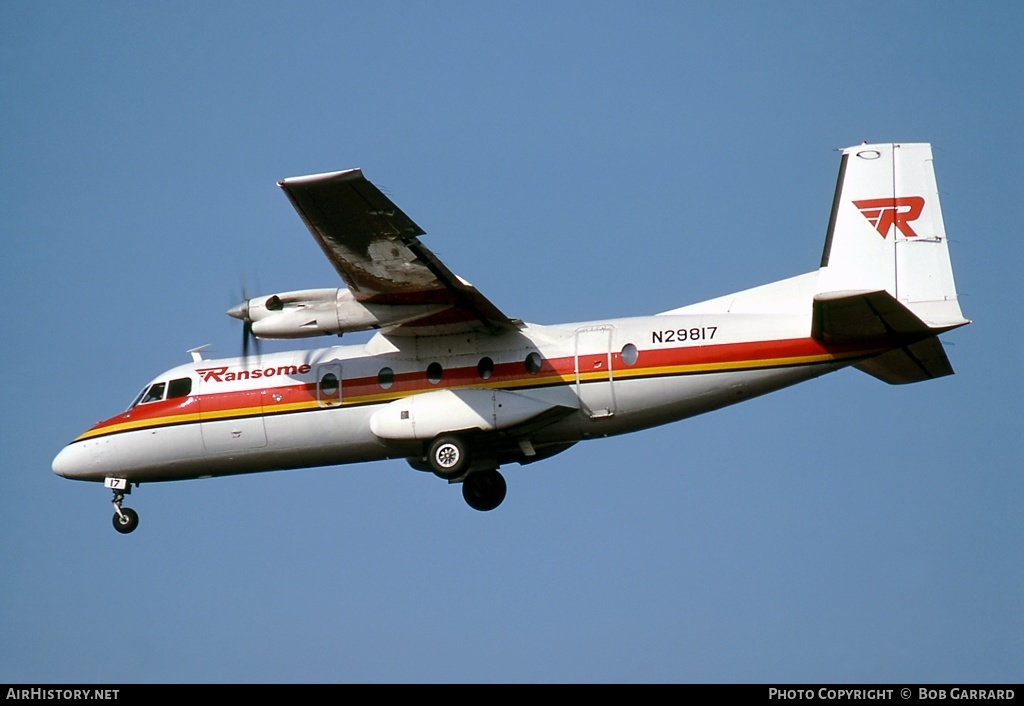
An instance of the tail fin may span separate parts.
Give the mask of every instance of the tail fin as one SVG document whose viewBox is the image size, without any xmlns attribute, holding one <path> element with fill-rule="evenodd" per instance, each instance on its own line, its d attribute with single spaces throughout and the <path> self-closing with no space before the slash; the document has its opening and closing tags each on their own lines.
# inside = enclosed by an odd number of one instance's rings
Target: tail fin
<svg viewBox="0 0 1024 706">
<path fill-rule="evenodd" d="M 934 172 L 931 147 L 927 144 L 866 144 L 844 149 L 816 293 L 886 291 L 932 328 L 946 329 L 966 324 L 958 303 Z"/>
<path fill-rule="evenodd" d="M 958 302 L 934 173 L 930 144 L 866 144 L 844 149 L 814 300 L 814 336 L 824 341 L 885 340 L 899 343 L 897 348 L 857 367 L 890 383 L 914 382 L 953 373 L 935 335 L 970 322 L 963 317 Z"/>
</svg>

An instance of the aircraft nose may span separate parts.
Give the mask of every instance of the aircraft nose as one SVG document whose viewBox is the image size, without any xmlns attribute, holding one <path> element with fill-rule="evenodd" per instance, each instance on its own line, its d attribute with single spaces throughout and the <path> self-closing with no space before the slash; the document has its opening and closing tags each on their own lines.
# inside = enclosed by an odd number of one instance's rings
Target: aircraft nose
<svg viewBox="0 0 1024 706">
<path fill-rule="evenodd" d="M 80 477 L 88 470 L 89 464 L 86 454 L 82 448 L 82 445 L 73 443 L 67 446 L 60 451 L 54 459 L 52 463 L 52 469 L 54 473 L 66 478 L 75 478 Z"/>
</svg>

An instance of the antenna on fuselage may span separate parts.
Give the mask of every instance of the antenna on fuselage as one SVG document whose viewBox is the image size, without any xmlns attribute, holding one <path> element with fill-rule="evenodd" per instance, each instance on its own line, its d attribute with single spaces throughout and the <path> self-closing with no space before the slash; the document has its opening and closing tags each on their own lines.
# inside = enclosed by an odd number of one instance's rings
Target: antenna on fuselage
<svg viewBox="0 0 1024 706">
<path fill-rule="evenodd" d="M 199 362 L 203 360 L 202 351 L 210 346 L 212 344 L 206 344 L 186 351 L 191 355 L 193 362 Z"/>
</svg>

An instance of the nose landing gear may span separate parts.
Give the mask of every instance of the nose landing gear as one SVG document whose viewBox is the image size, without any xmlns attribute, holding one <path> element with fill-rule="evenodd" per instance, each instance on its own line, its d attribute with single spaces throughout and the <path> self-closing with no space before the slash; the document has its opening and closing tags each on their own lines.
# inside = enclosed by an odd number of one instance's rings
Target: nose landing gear
<svg viewBox="0 0 1024 706">
<path fill-rule="evenodd" d="M 137 528 L 139 521 L 138 513 L 130 508 L 121 506 L 125 495 L 130 493 L 131 489 L 126 479 L 120 478 L 106 478 L 104 484 L 113 491 L 113 504 L 115 512 L 113 516 L 112 521 L 115 530 L 122 534 L 129 534 Z"/>
<path fill-rule="evenodd" d="M 119 496 L 115 495 L 114 503 L 115 511 L 112 520 L 114 528 L 120 533 L 125 534 L 132 532 L 137 528 L 139 520 L 137 512 L 127 507 L 121 508 Z"/>
</svg>

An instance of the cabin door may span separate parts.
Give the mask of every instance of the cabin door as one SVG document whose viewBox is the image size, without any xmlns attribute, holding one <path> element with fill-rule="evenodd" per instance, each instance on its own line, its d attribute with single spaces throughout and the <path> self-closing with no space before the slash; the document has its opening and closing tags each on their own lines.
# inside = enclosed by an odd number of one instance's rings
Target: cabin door
<svg viewBox="0 0 1024 706">
<path fill-rule="evenodd" d="M 317 366 L 317 402 L 320 407 L 336 407 L 341 405 L 342 395 L 341 386 L 342 376 L 340 363 L 329 363 Z"/>
<path fill-rule="evenodd" d="M 200 424 L 204 447 L 211 452 L 230 452 L 264 447 L 268 444 L 264 424 L 262 399 L 263 391 L 259 389 L 239 389 L 233 383 L 209 382 L 200 382 L 198 395 Z"/>
<path fill-rule="evenodd" d="M 612 356 L 611 349 L 612 327 L 608 326 L 581 328 L 576 331 L 575 364 L 576 391 L 579 399 L 580 411 L 584 416 L 594 419 L 609 417 L 615 413 L 615 404 L 612 371 Z"/>
</svg>

